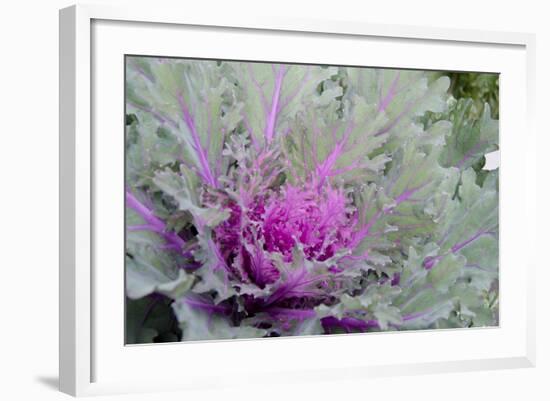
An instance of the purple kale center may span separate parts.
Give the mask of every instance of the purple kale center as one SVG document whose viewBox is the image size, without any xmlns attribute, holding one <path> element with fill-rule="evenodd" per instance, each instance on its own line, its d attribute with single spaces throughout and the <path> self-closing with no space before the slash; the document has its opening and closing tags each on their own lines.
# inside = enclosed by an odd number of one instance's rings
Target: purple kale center
<svg viewBox="0 0 550 401">
<path fill-rule="evenodd" d="M 262 287 L 279 279 L 279 272 L 266 252 L 280 254 L 283 261 L 289 263 L 293 262 L 293 251 L 297 246 L 301 247 L 306 258 L 310 260 L 325 261 L 333 256 L 340 250 L 347 247 L 351 241 L 356 222 L 349 198 L 342 189 L 336 189 L 326 185 L 319 190 L 311 184 L 300 187 L 286 184 L 277 191 L 261 197 L 257 197 L 246 210 L 234 203 L 229 203 L 230 217 L 215 229 L 215 237 L 227 262 L 246 275 L 249 280 Z"/>
</svg>

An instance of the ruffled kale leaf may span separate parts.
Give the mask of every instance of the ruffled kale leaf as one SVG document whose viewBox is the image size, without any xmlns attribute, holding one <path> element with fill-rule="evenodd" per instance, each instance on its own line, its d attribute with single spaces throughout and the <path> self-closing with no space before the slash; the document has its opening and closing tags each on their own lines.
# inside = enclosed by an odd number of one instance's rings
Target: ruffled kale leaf
<svg viewBox="0 0 550 401">
<path fill-rule="evenodd" d="M 225 77 L 223 68 L 216 61 L 188 62 L 184 60 L 127 57 L 127 79 L 126 102 L 128 110 L 139 115 L 146 114 L 155 119 L 161 127 L 173 133 L 180 146 L 179 160 L 191 169 L 205 184 L 215 187 L 219 186 L 218 177 L 225 169 L 224 158 L 220 157 L 223 149 L 225 139 L 236 127 L 240 120 L 240 104 L 236 101 L 234 85 Z"/>
<path fill-rule="evenodd" d="M 313 95 L 315 96 L 318 86 L 324 81 L 336 74 L 336 68 L 294 65 L 257 63 L 242 63 L 226 63 L 232 68 L 239 99 L 244 105 L 242 115 L 244 127 L 248 133 L 254 147 L 257 151 L 273 142 L 276 137 L 286 136 L 291 130 L 290 121 L 299 113 L 305 110 Z"/>
</svg>

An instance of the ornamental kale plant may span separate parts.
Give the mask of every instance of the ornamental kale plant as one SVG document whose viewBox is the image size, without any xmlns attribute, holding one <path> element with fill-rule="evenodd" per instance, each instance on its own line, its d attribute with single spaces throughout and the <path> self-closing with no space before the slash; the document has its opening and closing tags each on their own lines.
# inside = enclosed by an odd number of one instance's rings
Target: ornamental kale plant
<svg viewBox="0 0 550 401">
<path fill-rule="evenodd" d="M 396 330 L 480 327 L 498 325 L 498 170 L 484 169 L 485 155 L 498 149 L 498 121 L 491 118 L 490 106 L 468 98 L 455 99 L 449 92 L 450 79 L 446 74 L 420 71 L 178 59 L 127 56 L 126 61 L 126 342 L 134 343 L 347 333 Z"/>
</svg>

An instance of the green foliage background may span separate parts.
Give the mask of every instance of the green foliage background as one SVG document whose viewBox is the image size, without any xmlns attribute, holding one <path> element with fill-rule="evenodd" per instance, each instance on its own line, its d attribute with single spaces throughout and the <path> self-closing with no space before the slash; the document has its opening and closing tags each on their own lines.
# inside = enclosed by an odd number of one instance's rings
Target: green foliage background
<svg viewBox="0 0 550 401">
<path fill-rule="evenodd" d="M 499 119 L 499 79 L 498 74 L 480 73 L 453 73 L 446 74 L 451 78 L 451 84 L 449 90 L 450 94 L 456 99 L 469 98 L 473 100 L 475 107 L 478 112 L 483 110 L 484 104 L 488 103 L 491 108 L 491 117 L 495 119 Z"/>
</svg>

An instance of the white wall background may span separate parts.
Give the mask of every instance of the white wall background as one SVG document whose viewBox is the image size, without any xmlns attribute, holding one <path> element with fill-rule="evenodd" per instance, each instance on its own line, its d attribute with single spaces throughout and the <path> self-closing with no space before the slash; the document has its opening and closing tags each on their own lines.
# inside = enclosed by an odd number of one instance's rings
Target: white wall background
<svg viewBox="0 0 550 401">
<path fill-rule="evenodd" d="M 54 400 L 68 398 L 57 392 L 58 272 L 58 9 L 74 3 L 66 0 L 3 1 L 0 7 L 0 122 L 0 390 L 2 400 Z M 550 376 L 550 326 L 548 317 L 550 273 L 546 256 L 549 216 L 548 164 L 544 161 L 550 133 L 545 125 L 547 113 L 550 70 L 550 30 L 544 1 L 505 2 L 493 0 L 430 1 L 426 0 L 404 1 L 301 0 L 249 1 L 172 1 L 157 0 L 148 2 L 157 7 L 170 4 L 190 8 L 199 7 L 221 12 L 225 9 L 239 7 L 243 13 L 252 5 L 267 14 L 333 19 L 363 19 L 370 22 L 532 32 L 537 34 L 537 99 L 538 171 L 539 196 L 538 201 L 539 226 L 538 233 L 539 263 L 537 277 L 537 367 L 533 369 L 374 379 L 359 384 L 343 382 L 286 387 L 274 382 L 272 388 L 236 391 L 183 394 L 172 393 L 107 397 L 101 399 L 155 400 L 178 398 L 194 399 L 315 400 L 375 399 L 438 400 L 518 399 L 537 400 L 550 399 L 548 383 Z M 95 0 L 96 3 L 129 4 L 138 2 L 127 0 Z"/>
</svg>

